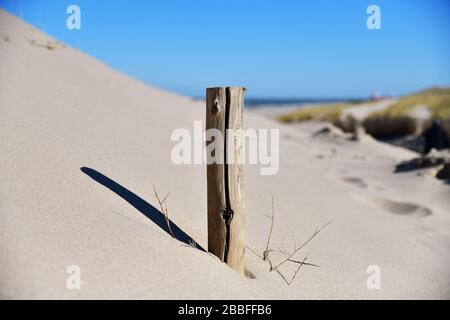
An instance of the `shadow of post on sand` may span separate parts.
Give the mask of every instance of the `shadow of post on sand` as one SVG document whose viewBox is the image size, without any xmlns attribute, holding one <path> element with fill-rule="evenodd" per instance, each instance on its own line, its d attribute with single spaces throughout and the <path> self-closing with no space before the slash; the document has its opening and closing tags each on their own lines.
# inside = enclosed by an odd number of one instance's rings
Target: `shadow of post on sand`
<svg viewBox="0 0 450 320">
<path fill-rule="evenodd" d="M 178 240 L 186 244 L 194 247 L 202 251 L 206 251 L 201 246 L 169 219 L 167 223 L 165 216 L 156 208 L 137 195 L 101 173 L 93 169 L 85 167 L 81 167 L 80 170 L 98 183 L 111 190 L 130 204 L 158 226 L 170 235 L 171 235 L 168 224 L 169 222 L 174 237 Z"/>
</svg>

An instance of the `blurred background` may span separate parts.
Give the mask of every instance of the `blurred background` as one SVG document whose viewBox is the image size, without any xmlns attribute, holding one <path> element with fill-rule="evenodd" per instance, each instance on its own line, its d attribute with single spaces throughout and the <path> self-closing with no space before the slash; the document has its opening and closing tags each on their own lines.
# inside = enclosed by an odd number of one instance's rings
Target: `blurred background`
<svg viewBox="0 0 450 320">
<path fill-rule="evenodd" d="M 423 153 L 448 147 L 450 108 L 450 0 L 377 1 L 353 0 L 329 1 L 322 0 L 306 1 L 190 1 L 60 0 L 0 0 L 0 6 L 67 44 L 99 59 L 119 70 L 152 85 L 198 99 L 204 98 L 205 87 L 224 85 L 243 85 L 249 89 L 246 99 L 247 106 L 289 107 L 270 114 L 285 123 L 313 120 L 329 121 L 347 131 L 362 127 L 376 138 L 398 144 Z M 81 15 L 81 30 L 71 30 L 66 27 L 67 9 L 71 5 L 78 5 Z M 367 27 L 374 15 L 369 9 L 372 4 L 377 6 L 379 28 L 373 29 Z M 358 112 L 345 112 L 349 108 L 357 108 L 361 105 L 365 107 Z M 432 127 L 434 132 L 428 134 L 428 143 L 425 132 Z"/>
</svg>

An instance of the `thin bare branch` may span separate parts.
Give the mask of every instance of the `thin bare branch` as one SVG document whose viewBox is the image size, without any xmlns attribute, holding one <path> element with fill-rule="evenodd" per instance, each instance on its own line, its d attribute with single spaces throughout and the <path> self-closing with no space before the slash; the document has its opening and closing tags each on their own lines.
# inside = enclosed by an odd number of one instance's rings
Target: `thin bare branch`
<svg viewBox="0 0 450 320">
<path fill-rule="evenodd" d="M 169 194 L 169 191 L 166 195 L 162 201 L 158 194 L 154 185 L 153 184 L 154 195 L 156 198 L 162 212 L 165 218 L 168 229 L 172 237 L 175 238 L 174 234 L 171 227 L 171 222 L 169 218 L 169 212 L 168 212 L 166 200 Z"/>
<path fill-rule="evenodd" d="M 306 255 L 303 260 L 299 265 L 295 272 L 294 273 L 294 274 L 289 282 L 289 285 L 291 285 L 291 284 L 294 280 L 300 270 L 302 266 L 306 264 L 307 256 L 308 255 Z"/>
<path fill-rule="evenodd" d="M 306 240 L 303 244 L 298 247 L 295 247 L 295 249 L 290 255 L 275 266 L 271 271 L 278 268 L 282 265 L 287 262 L 291 259 L 293 258 L 293 256 L 303 248 L 313 239 L 326 227 L 332 222 L 330 221 L 327 223 L 319 229 L 317 227 L 316 229 L 312 236 Z"/>
<path fill-rule="evenodd" d="M 270 242 L 272 234 L 274 221 L 275 212 L 274 207 L 274 198 L 272 194 L 272 212 L 270 228 L 266 245 L 266 247 L 263 253 L 263 260 L 267 260 L 270 252 L 269 249 Z"/>
<path fill-rule="evenodd" d="M 161 202 L 164 203 L 165 203 L 166 200 L 170 193 L 171 192 L 167 192 L 166 196 L 165 196 Z"/>
<path fill-rule="evenodd" d="M 282 273 L 277 269 L 276 270 L 276 271 L 285 282 L 287 285 L 290 285 L 290 283 Z"/>
<path fill-rule="evenodd" d="M 268 217 L 271 221 L 268 235 L 265 248 L 261 257 L 257 252 L 256 252 L 250 248 L 251 247 L 246 246 L 249 250 L 259 258 L 264 261 L 268 262 L 270 267 L 269 271 L 275 271 L 283 280 L 287 285 L 291 285 L 298 274 L 300 270 L 303 266 L 320 267 L 319 265 L 307 262 L 308 254 L 301 261 L 294 259 L 294 256 L 307 245 L 324 229 L 332 222 L 330 221 L 321 227 L 320 228 L 316 227 L 314 233 L 304 242 L 298 247 L 295 236 L 293 239 L 294 248 L 292 252 L 289 251 L 282 247 L 277 249 L 273 249 L 270 247 L 273 230 L 275 214 L 274 198 L 272 194 L 272 215 Z M 287 262 L 298 265 L 295 271 L 290 279 L 287 278 L 279 268 Z M 272 254 L 282 255 L 282 259 L 275 267 L 271 258 Z M 283 240 L 284 243 L 284 237 Z"/>
<path fill-rule="evenodd" d="M 246 246 L 246 248 L 250 250 L 250 252 L 251 252 L 256 256 L 262 260 L 264 261 L 264 258 L 257 253 L 257 252 L 250 248 L 251 247 Z"/>
<path fill-rule="evenodd" d="M 295 260 L 291 259 L 288 260 L 288 261 L 293 263 L 302 264 L 309 266 L 321 268 L 321 267 L 322 266 L 318 265 L 315 264 L 302 261 Z"/>
</svg>

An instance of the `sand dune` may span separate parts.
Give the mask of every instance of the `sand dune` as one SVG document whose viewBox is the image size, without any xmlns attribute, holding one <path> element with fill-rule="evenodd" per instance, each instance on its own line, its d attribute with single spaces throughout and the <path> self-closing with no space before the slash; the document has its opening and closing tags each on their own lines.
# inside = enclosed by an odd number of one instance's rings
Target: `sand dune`
<svg viewBox="0 0 450 320">
<path fill-rule="evenodd" d="M 324 124 L 282 125 L 253 112 L 245 112 L 244 119 L 246 128 L 280 128 L 280 170 L 276 176 L 260 176 L 258 166 L 245 165 L 246 209 L 246 240 L 248 247 L 257 252 L 264 250 L 271 209 L 271 193 L 275 196 L 276 216 L 272 245 L 291 248 L 294 237 L 298 243 L 308 238 L 317 226 L 333 221 L 304 251 L 320 268 L 304 267 L 290 287 L 276 273 L 268 271 L 268 265 L 250 251 L 246 250 L 246 265 L 253 278 L 242 278 L 213 256 L 188 244 L 191 239 L 207 249 L 206 210 L 206 168 L 201 165 L 175 165 L 170 161 L 171 133 L 176 128 L 193 128 L 193 121 L 205 119 L 205 105 L 188 98 L 154 88 L 121 74 L 87 55 L 62 44 L 9 14 L 0 10 L 0 178 L 0 298 L 65 298 L 211 299 L 224 298 L 242 299 L 365 298 L 450 298 L 450 207 L 449 186 L 429 175 L 418 175 L 414 172 L 393 174 L 395 163 L 415 157 L 413 152 L 377 142 L 367 136 L 359 142 L 331 136 L 311 136 Z M 153 196 L 152 184 L 162 193 L 169 191 L 168 206 L 171 218 L 176 227 L 176 240 L 168 234 Z M 71 265 L 81 266 L 82 290 L 68 290 L 66 268 Z M 366 285 L 369 265 L 378 265 L 382 273 L 381 290 L 369 290 Z"/>
</svg>

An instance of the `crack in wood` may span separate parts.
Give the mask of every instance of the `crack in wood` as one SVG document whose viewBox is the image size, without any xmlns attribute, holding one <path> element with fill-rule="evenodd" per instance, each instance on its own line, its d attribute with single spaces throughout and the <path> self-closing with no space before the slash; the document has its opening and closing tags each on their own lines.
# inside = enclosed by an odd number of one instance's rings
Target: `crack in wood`
<svg viewBox="0 0 450 320">
<path fill-rule="evenodd" d="M 241 155 L 241 138 L 234 135 L 234 130 L 241 130 L 243 111 L 243 87 L 221 87 L 207 88 L 206 130 L 213 129 L 218 130 L 222 135 L 222 139 L 214 139 L 213 149 L 209 151 L 216 162 L 207 163 L 207 182 L 208 190 L 207 194 L 208 212 L 208 250 L 239 273 L 244 275 L 244 242 L 243 225 L 244 221 L 243 212 L 243 187 L 242 166 L 237 160 Z M 208 140 L 205 145 L 210 146 L 212 140 Z"/>
<path fill-rule="evenodd" d="M 230 88 L 226 86 L 225 91 L 225 116 L 224 153 L 224 181 L 225 203 L 225 207 L 222 211 L 222 216 L 224 220 L 226 231 L 225 235 L 224 254 L 223 261 L 227 264 L 230 242 L 230 227 L 231 221 L 233 217 L 233 211 L 231 207 L 229 191 L 228 163 L 228 136 L 227 131 L 229 128 L 229 123 L 230 111 L 231 99 Z"/>
</svg>

